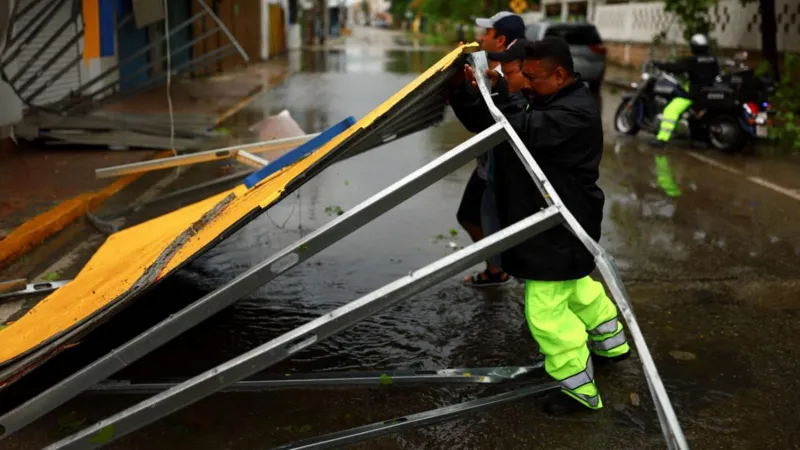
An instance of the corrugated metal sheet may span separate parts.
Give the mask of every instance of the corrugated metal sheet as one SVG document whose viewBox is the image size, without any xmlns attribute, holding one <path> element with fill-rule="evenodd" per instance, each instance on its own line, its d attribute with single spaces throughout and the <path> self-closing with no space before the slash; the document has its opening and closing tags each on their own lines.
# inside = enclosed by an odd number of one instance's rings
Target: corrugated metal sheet
<svg viewBox="0 0 800 450">
<path fill-rule="evenodd" d="M 31 65 L 25 70 L 14 84 L 16 88 L 21 88 L 33 77 L 39 77 L 20 93 L 25 98 L 50 80 L 67 65 L 72 63 L 80 53 L 79 43 L 65 47 L 79 32 L 82 25 L 72 15 L 75 0 L 67 0 L 60 5 L 52 20 L 35 35 L 9 66 L 8 76 L 13 77 L 32 61 Z M 79 65 L 74 65 L 30 102 L 35 105 L 47 105 L 62 99 L 81 85 Z M 35 27 L 37 18 L 46 15 L 56 0 L 41 2 L 29 13 L 14 23 L 14 35 Z M 72 22 L 65 31 L 49 46 L 41 54 L 37 54 L 65 22 Z M 35 0 L 21 0 L 17 11 L 36 2 Z M 51 65 L 46 67 L 47 62 L 58 55 Z"/>
</svg>

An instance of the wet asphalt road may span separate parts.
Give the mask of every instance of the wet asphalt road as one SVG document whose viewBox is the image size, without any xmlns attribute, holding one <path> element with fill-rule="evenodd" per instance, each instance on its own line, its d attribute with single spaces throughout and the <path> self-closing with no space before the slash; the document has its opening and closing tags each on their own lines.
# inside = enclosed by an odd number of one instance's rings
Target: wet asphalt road
<svg viewBox="0 0 800 450">
<path fill-rule="evenodd" d="M 797 378 L 800 257 L 800 203 L 796 199 L 708 163 L 679 147 L 664 152 L 681 195 L 672 198 L 657 184 L 656 153 L 645 144 L 648 137 L 618 138 L 613 131 L 612 116 L 620 94 L 605 90 L 600 98 L 606 121 L 606 149 L 599 181 L 607 196 L 602 245 L 617 259 L 641 326 L 693 449 L 799 448 L 800 440 L 796 433 L 800 386 Z M 186 377 L 220 363 L 451 252 L 448 240 L 435 239 L 457 228 L 456 245 L 468 245 L 468 237 L 458 226 L 454 215 L 472 165 L 464 167 L 184 336 L 130 367 L 117 378 Z M 269 370 L 273 373 L 331 370 L 430 369 L 530 364 L 537 352 L 524 323 L 521 286 L 482 290 L 463 287 L 458 276 L 301 353 Z M 370 390 L 297 391 L 215 395 L 119 441 L 110 448 L 129 449 L 248 449 L 263 448 L 505 391 L 504 387 L 393 388 Z M 292 196 L 206 254 L 157 292 L 161 301 L 206 293 L 331 219 L 330 209 L 346 210 L 466 139 L 469 135 L 450 113 L 443 124 L 332 166 Z M 600 412 L 552 420 L 538 411 L 539 400 L 529 399 L 435 426 L 365 442 L 353 448 L 402 449 L 664 448 L 662 434 L 636 357 L 611 369 L 598 372 L 598 382 L 606 407 Z M 358 34 L 344 51 L 306 53 L 298 60 L 301 70 L 235 120 L 243 126 L 286 108 L 307 132 L 321 130 L 349 116 L 362 117 L 438 59 L 439 54 L 384 48 L 374 34 Z M 3 443 L 0 448 L 39 448 L 86 418 L 90 423 L 142 397 L 82 396 Z M 698 155 L 788 188 L 798 190 L 798 161 L 779 157 L 727 156 L 702 151 Z"/>
</svg>

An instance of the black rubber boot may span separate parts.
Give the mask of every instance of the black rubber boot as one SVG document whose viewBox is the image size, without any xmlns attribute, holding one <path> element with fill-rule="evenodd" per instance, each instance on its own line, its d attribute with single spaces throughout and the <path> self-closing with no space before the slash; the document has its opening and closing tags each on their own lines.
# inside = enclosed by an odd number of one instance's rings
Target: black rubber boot
<svg viewBox="0 0 800 450">
<path fill-rule="evenodd" d="M 649 142 L 650 147 L 655 148 L 662 149 L 666 147 L 667 146 L 667 142 L 662 141 L 655 139 Z"/>
<path fill-rule="evenodd" d="M 613 357 L 605 357 L 594 354 L 592 354 L 592 359 L 593 363 L 596 368 L 602 367 L 618 363 L 623 361 L 627 359 L 631 356 L 631 352 L 629 351 L 623 354 Z"/>
<path fill-rule="evenodd" d="M 544 413 L 553 416 L 565 416 L 592 411 L 591 409 L 561 391 L 559 391 L 546 399 L 543 408 Z"/>
</svg>

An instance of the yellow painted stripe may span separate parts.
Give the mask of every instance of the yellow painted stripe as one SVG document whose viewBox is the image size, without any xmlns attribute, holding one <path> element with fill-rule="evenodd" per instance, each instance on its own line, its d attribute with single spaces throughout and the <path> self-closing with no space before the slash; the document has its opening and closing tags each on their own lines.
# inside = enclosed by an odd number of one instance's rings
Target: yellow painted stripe
<svg viewBox="0 0 800 450">
<path fill-rule="evenodd" d="M 48 238 L 82 216 L 87 212 L 96 208 L 109 198 L 136 180 L 142 174 L 132 174 L 117 180 L 108 186 L 96 192 L 82 194 L 61 203 L 47 211 L 36 216 L 15 229 L 0 241 L 0 268 L 6 267 L 12 262 L 34 248 Z M 157 154 L 154 158 L 160 158 L 173 155 L 169 151 Z"/>
</svg>

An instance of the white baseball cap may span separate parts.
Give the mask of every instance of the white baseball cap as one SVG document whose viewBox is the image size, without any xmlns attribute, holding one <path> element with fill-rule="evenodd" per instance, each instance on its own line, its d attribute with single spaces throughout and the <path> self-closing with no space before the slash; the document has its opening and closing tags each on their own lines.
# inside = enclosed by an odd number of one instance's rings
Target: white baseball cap
<svg viewBox="0 0 800 450">
<path fill-rule="evenodd" d="M 496 14 L 490 18 L 476 18 L 476 24 L 480 27 L 488 29 L 489 28 L 493 28 L 495 23 L 499 21 L 504 18 L 516 15 L 512 13 L 507 11 L 503 11 Z"/>
</svg>

